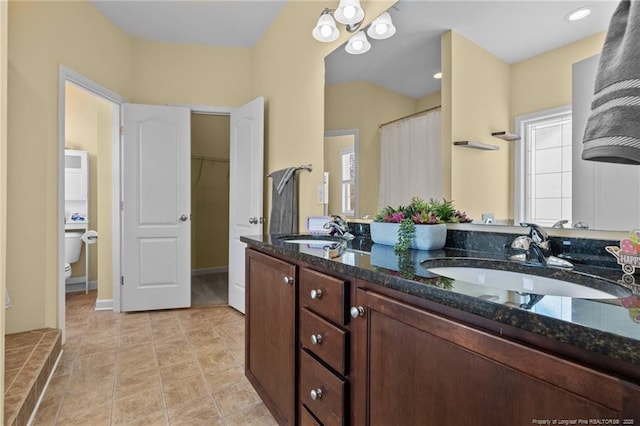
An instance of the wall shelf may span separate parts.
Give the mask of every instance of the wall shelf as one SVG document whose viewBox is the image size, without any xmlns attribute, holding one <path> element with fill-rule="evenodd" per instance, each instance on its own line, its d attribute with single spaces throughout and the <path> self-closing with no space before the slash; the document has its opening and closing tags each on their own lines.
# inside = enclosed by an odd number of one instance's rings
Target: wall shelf
<svg viewBox="0 0 640 426">
<path fill-rule="evenodd" d="M 505 140 L 510 141 L 520 140 L 522 138 L 520 136 L 515 134 L 504 131 L 499 131 L 501 132 L 492 132 L 491 135 L 498 138 Z"/>
<path fill-rule="evenodd" d="M 499 148 L 498 146 L 479 142 L 471 141 L 455 141 L 453 142 L 454 146 L 458 146 L 482 150 L 498 150 Z"/>
</svg>

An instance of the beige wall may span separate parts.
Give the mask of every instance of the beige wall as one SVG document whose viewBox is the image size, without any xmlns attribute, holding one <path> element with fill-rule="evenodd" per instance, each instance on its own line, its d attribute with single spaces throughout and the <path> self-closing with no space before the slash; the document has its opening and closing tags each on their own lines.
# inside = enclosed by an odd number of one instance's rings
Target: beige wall
<svg viewBox="0 0 640 426">
<path fill-rule="evenodd" d="M 6 203 L 7 157 L 6 153 L 7 141 L 7 51 L 8 44 L 7 39 L 8 15 L 7 2 L 0 2 L 0 293 L 4 294 L 6 287 L 6 281 L 5 277 L 6 269 Z M 0 389 L 4 395 L 4 354 L 5 342 L 4 333 L 1 333 L 0 340 L 0 360 Z M 0 330 L 4 330 L 5 324 L 5 308 L 0 313 Z M 4 412 L 4 397 L 0 403 L 0 423 L 4 424 L 3 416 Z"/>
<path fill-rule="evenodd" d="M 604 43 L 605 33 L 600 33 L 561 47 L 512 65 L 511 70 L 511 112 L 513 118 L 517 116 L 571 104 L 571 82 L 572 64 L 584 59 L 600 53 Z M 513 119 L 510 126 L 513 127 Z"/>
<path fill-rule="evenodd" d="M 499 146 L 498 151 L 484 151 L 460 147 L 451 147 L 451 196 L 457 208 L 466 212 L 476 220 L 480 219 L 482 213 L 493 213 L 496 219 L 504 219 L 512 217 L 512 206 L 510 189 L 511 173 L 511 143 L 491 136 L 491 132 L 509 129 L 510 105 L 510 69 L 509 65 L 455 32 L 451 32 L 451 95 L 450 99 L 451 115 L 451 141 L 464 140 L 482 142 Z"/>
<path fill-rule="evenodd" d="M 128 97 L 130 88 L 131 40 L 86 2 L 30 2 L 14 1 L 9 3 L 8 102 L 8 157 L 7 219 L 8 223 L 28 223 L 30 226 L 10 227 L 7 232 L 7 244 L 11 249 L 7 256 L 7 284 L 15 307 L 7 311 L 6 333 L 57 325 L 58 287 L 58 223 L 57 211 L 58 189 L 58 66 L 63 64 L 119 94 Z"/>
<path fill-rule="evenodd" d="M 416 109 L 419 111 L 436 107 L 441 105 L 441 92 L 439 91 L 424 96 L 416 100 Z"/>
<path fill-rule="evenodd" d="M 251 50 L 240 48 L 224 48 L 133 40 L 132 46 L 131 82 L 132 86 L 130 101 L 149 104 L 168 104 L 216 105 L 230 107 L 239 106 L 251 100 L 253 96 L 251 81 Z"/>
<path fill-rule="evenodd" d="M 193 218 L 191 224 L 191 269 L 199 269 L 228 266 L 229 204 L 229 154 L 230 120 L 228 116 L 222 116 L 191 114 L 191 156 L 201 156 L 227 160 L 228 162 L 193 159 L 191 163 L 192 180 L 191 201 Z"/>
<path fill-rule="evenodd" d="M 378 199 L 380 156 L 380 136 L 379 125 L 413 113 L 419 110 L 416 99 L 397 93 L 372 83 L 364 82 L 358 82 L 326 85 L 325 90 L 325 131 L 353 128 L 359 129 L 358 168 L 359 216 L 375 214 L 378 210 Z"/>
<path fill-rule="evenodd" d="M 322 184 L 324 117 L 324 57 L 347 39 L 347 31 L 342 31 L 341 37 L 333 43 L 318 43 L 311 35 L 311 31 L 320 13 L 329 4 L 319 1 L 289 1 L 253 49 L 253 61 L 252 74 L 254 94 L 264 96 L 266 101 L 265 156 L 266 172 L 294 165 L 313 163 L 313 173 L 299 173 L 299 219 L 300 229 L 304 229 L 304 221 L 307 216 L 322 214 L 322 204 L 317 202 L 317 185 Z M 368 22 L 392 5 L 395 1 L 370 1 L 361 3 L 367 12 L 366 17 Z M 268 179 L 265 183 L 265 216 L 271 210 L 271 183 Z"/>
</svg>

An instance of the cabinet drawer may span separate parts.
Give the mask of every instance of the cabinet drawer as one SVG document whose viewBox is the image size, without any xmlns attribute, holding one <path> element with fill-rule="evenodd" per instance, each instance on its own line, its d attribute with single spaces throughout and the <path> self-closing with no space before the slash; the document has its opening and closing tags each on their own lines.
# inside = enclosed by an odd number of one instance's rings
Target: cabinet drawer
<svg viewBox="0 0 640 426">
<path fill-rule="evenodd" d="M 301 401 L 314 415 L 321 423 L 327 426 L 334 425 L 340 425 L 344 424 L 345 410 L 346 382 L 323 366 L 304 350 L 301 350 L 301 361 L 300 396 Z"/>
<path fill-rule="evenodd" d="M 344 325 L 346 322 L 346 312 L 348 288 L 348 283 L 344 281 L 303 267 L 300 272 L 300 297 L 302 305 L 308 307 L 315 312 L 338 324 Z"/>
<path fill-rule="evenodd" d="M 308 410 L 305 406 L 302 406 L 301 410 L 300 411 L 300 425 L 303 426 L 322 426 L 322 424 L 318 422 Z"/>
<path fill-rule="evenodd" d="M 348 333 L 326 321 L 303 307 L 300 312 L 300 332 L 299 337 L 302 347 L 315 354 L 339 373 L 346 374 L 346 358 Z"/>
</svg>

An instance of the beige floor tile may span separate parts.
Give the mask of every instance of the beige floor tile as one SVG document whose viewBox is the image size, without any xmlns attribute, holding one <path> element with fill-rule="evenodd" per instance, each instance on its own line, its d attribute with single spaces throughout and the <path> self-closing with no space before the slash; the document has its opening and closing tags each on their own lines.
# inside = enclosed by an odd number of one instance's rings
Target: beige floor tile
<svg viewBox="0 0 640 426">
<path fill-rule="evenodd" d="M 139 424 L 143 422 L 148 418 L 153 419 L 166 419 L 162 397 L 162 393 L 159 388 L 137 393 L 129 397 L 113 401 L 113 407 L 112 418 L 113 424 Z"/>
<path fill-rule="evenodd" d="M 68 426 L 84 426 L 88 425 L 95 426 L 109 426 L 111 422 L 111 400 L 101 403 L 90 403 L 80 398 L 76 399 L 66 397 L 63 402 L 57 420 L 56 424 Z"/>
<path fill-rule="evenodd" d="M 170 406 L 168 408 L 169 418 L 172 426 L 216 426 L 225 424 L 219 414 L 212 397 L 209 394 L 208 396 L 194 399 L 174 407 Z"/>
<path fill-rule="evenodd" d="M 239 411 L 225 418 L 226 426 L 277 426 L 277 423 L 264 404 L 261 402 Z"/>
<path fill-rule="evenodd" d="M 158 365 L 162 368 L 170 365 L 182 363 L 186 361 L 193 360 L 194 356 L 191 349 L 188 345 L 185 340 L 180 339 L 165 343 L 164 345 L 156 349 L 156 354 Z"/>
<path fill-rule="evenodd" d="M 205 372 L 205 376 L 210 388 L 213 393 L 219 392 L 236 384 L 247 380 L 245 376 L 244 368 L 239 365 L 233 365 L 231 366 L 224 366 L 213 372 Z"/>
<path fill-rule="evenodd" d="M 112 348 L 105 348 L 105 350 L 96 352 L 82 353 L 83 356 L 78 357 L 73 368 L 82 370 L 95 368 L 97 366 L 107 365 L 111 365 L 115 364 L 116 356 L 116 347 Z"/>
<path fill-rule="evenodd" d="M 197 353 L 198 360 L 203 371 L 207 372 L 218 371 L 221 365 L 225 365 L 232 366 L 238 364 L 230 352 L 225 349 L 221 349 L 220 347 L 215 347 L 208 351 L 201 351 Z"/>
<path fill-rule="evenodd" d="M 209 396 L 210 394 L 209 390 L 205 381 L 201 374 L 185 377 L 181 380 L 162 384 L 162 388 L 164 395 L 165 402 L 168 407 L 177 406 L 181 405 L 191 400 Z"/>
<path fill-rule="evenodd" d="M 195 358 L 190 360 L 181 362 L 180 363 L 167 366 L 160 368 L 160 373 L 161 379 L 163 383 L 170 383 L 183 380 L 182 378 L 202 373 L 201 372 L 200 366 Z"/>
<path fill-rule="evenodd" d="M 159 374 L 156 365 L 145 365 L 138 369 L 128 372 L 117 373 L 115 380 L 115 392 L 114 399 L 120 399 L 125 398 L 147 390 L 156 389 L 161 391 Z"/>
<path fill-rule="evenodd" d="M 226 388 L 221 391 L 212 393 L 215 398 L 222 413 L 225 418 L 230 415 L 255 404 L 261 401 L 257 394 L 248 381 L 245 382 L 241 382 Z"/>
</svg>

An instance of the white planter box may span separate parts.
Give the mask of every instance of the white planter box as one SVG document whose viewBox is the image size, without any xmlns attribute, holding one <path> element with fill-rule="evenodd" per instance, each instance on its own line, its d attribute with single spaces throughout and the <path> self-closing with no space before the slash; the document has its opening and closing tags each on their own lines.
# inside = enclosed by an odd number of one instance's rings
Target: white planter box
<svg viewBox="0 0 640 426">
<path fill-rule="evenodd" d="M 434 250 L 443 248 L 446 242 L 447 224 L 438 224 L 436 225 L 416 225 L 416 234 L 411 243 L 411 248 L 422 250 Z M 371 238 L 374 243 L 394 246 L 397 243 L 399 224 L 397 223 L 371 222 L 370 226 Z"/>
</svg>

